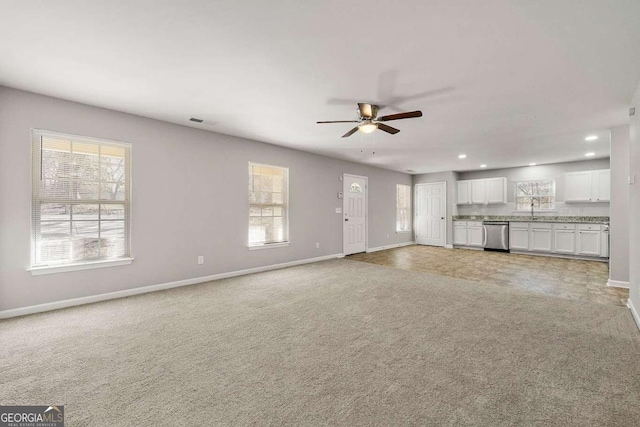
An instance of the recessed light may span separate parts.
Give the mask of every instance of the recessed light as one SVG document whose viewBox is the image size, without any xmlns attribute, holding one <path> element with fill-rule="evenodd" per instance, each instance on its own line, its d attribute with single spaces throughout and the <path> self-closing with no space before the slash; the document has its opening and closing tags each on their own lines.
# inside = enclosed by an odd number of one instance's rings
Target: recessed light
<svg viewBox="0 0 640 427">
<path fill-rule="evenodd" d="M 481 163 L 480 168 L 485 168 L 488 166 L 486 164 L 482 164 Z"/>
<path fill-rule="evenodd" d="M 461 154 L 457 157 L 460 159 L 465 159 L 467 157 L 466 154 Z"/>
<path fill-rule="evenodd" d="M 590 157 L 595 156 L 595 153 L 593 152 L 587 152 L 589 153 L 585 153 L 586 158 L 587 157 Z"/>
<path fill-rule="evenodd" d="M 593 141 L 598 139 L 598 136 L 596 135 L 590 135 L 585 138 L 585 141 Z"/>
<path fill-rule="evenodd" d="M 535 166 L 538 164 L 534 162 L 531 163 L 529 163 L 529 166 Z"/>
</svg>

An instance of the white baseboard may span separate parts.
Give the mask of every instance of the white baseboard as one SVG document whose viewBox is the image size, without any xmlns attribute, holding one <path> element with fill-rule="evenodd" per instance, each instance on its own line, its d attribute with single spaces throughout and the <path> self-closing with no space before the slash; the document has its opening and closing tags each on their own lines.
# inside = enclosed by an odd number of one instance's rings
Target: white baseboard
<svg viewBox="0 0 640 427">
<path fill-rule="evenodd" d="M 365 251 L 368 253 L 380 251 L 390 249 L 407 246 L 413 245 L 415 244 L 412 240 L 411 242 L 407 242 L 396 244 L 389 245 L 372 248 L 369 248 Z"/>
<path fill-rule="evenodd" d="M 605 284 L 609 287 L 612 287 L 629 289 L 629 282 L 612 280 L 613 279 L 608 279 L 607 284 Z"/>
<path fill-rule="evenodd" d="M 451 244 L 446 244 L 444 247 L 447 249 L 452 249 L 455 247 Z"/>
<path fill-rule="evenodd" d="M 324 256 L 259 267 L 212 275 L 177 281 L 161 284 L 135 288 L 119 291 L 84 297 L 76 298 L 48 303 L 0 311 L 0 319 L 4 319 L 43 312 L 92 303 L 120 298 L 190 285 L 250 274 L 285 268 L 300 265 L 344 257 L 343 253 Z"/>
<path fill-rule="evenodd" d="M 638 328 L 640 329 L 640 316 L 636 309 L 635 308 L 630 298 L 627 302 L 627 305 L 630 310 Z"/>
</svg>

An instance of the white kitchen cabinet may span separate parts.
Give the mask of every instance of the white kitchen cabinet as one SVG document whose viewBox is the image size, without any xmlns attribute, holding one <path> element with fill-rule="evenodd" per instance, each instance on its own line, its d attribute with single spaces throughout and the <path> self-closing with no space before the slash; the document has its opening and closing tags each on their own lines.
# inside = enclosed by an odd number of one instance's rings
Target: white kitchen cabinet
<svg viewBox="0 0 640 427">
<path fill-rule="evenodd" d="M 484 247 L 484 230 L 482 222 L 468 222 L 467 245 L 469 246 Z"/>
<path fill-rule="evenodd" d="M 600 256 L 601 252 L 601 226 L 598 224 L 588 225 L 590 224 L 579 224 L 578 226 L 576 242 L 576 254 L 588 256 Z"/>
<path fill-rule="evenodd" d="M 456 245 L 467 246 L 467 222 L 455 221 L 453 229 L 453 244 Z"/>
<path fill-rule="evenodd" d="M 607 225 L 602 225 L 601 228 L 601 240 L 600 244 L 601 246 L 600 253 L 600 257 L 604 258 L 609 257 L 609 226 Z"/>
<path fill-rule="evenodd" d="M 552 227 L 550 223 L 531 223 L 529 233 L 529 250 L 537 252 L 552 252 Z"/>
<path fill-rule="evenodd" d="M 471 200 L 473 204 L 484 204 L 486 201 L 486 180 L 482 179 L 476 180 L 471 180 Z"/>
<path fill-rule="evenodd" d="M 554 224 L 553 252 L 556 253 L 573 255 L 577 251 L 575 250 L 576 244 L 576 237 L 575 224 Z"/>
<path fill-rule="evenodd" d="M 529 223 L 510 223 L 510 228 L 509 245 L 511 250 L 520 250 L 527 251 L 529 248 Z"/>
<path fill-rule="evenodd" d="M 599 202 L 610 202 L 610 170 L 606 170 L 599 170 L 593 172 L 592 181 L 592 201 Z"/>
<path fill-rule="evenodd" d="M 485 182 L 486 202 L 489 204 L 494 204 L 507 203 L 507 178 L 498 177 L 500 178 L 494 178 L 486 179 Z"/>
<path fill-rule="evenodd" d="M 457 181 L 457 204 L 461 205 L 468 204 L 503 204 L 507 203 L 507 177 L 497 177 L 495 178 L 468 180 Z"/>
<path fill-rule="evenodd" d="M 457 204 L 471 204 L 471 181 L 465 180 L 467 181 L 457 181 Z"/>
<path fill-rule="evenodd" d="M 605 170 L 570 172 L 564 174 L 564 203 L 595 202 L 610 202 L 610 169 Z"/>
</svg>

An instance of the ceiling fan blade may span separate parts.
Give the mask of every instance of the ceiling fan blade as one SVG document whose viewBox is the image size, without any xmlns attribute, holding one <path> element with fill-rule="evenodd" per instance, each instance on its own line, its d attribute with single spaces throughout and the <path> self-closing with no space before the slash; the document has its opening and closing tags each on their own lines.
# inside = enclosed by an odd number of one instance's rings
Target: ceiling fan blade
<svg viewBox="0 0 640 427">
<path fill-rule="evenodd" d="M 358 123 L 358 121 L 350 120 L 346 120 L 348 121 L 318 121 L 315 123 L 319 124 L 336 123 Z"/>
<path fill-rule="evenodd" d="M 386 132 L 390 134 L 396 134 L 401 131 L 400 130 L 384 124 L 382 123 L 377 123 L 377 125 L 378 129 L 379 129 Z"/>
<path fill-rule="evenodd" d="M 377 113 L 377 106 L 371 104 L 365 103 L 358 103 L 359 111 L 361 117 L 369 119 L 375 117 L 374 112 Z"/>
<path fill-rule="evenodd" d="M 359 127 L 357 126 L 355 127 L 343 135 L 342 138 L 345 138 L 350 136 L 356 132 L 358 131 Z"/>
<path fill-rule="evenodd" d="M 411 111 L 413 112 L 408 112 L 390 115 L 384 116 L 377 119 L 380 121 L 387 121 L 403 119 L 412 118 L 422 117 L 422 112 L 420 111 Z"/>
</svg>

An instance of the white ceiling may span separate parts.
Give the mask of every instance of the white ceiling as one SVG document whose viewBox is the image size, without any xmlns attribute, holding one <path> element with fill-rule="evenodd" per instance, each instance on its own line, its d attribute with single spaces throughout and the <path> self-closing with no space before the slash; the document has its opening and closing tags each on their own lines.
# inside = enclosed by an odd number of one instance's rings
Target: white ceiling
<svg viewBox="0 0 640 427">
<path fill-rule="evenodd" d="M 327 0 L 231 1 L 112 0 L 103 2 L 72 1 L 0 1 L 0 84 L 112 109 L 397 170 L 422 172 L 477 169 L 482 162 L 492 168 L 583 159 L 588 150 L 603 158 L 609 154 L 608 127 L 628 122 L 627 109 L 640 75 L 640 0 L 502 0 L 432 1 Z M 388 105 L 382 114 L 421 109 L 425 117 L 393 122 L 402 131 L 393 137 L 378 130 L 369 136 L 358 133 L 346 140 L 339 137 L 352 127 L 348 124 L 315 125 L 316 120 L 354 120 L 357 100 Z M 585 143 L 584 137 L 595 132 L 601 136 L 597 142 Z M 190 124 L 189 117 L 205 118 L 205 125 Z M 467 154 L 466 160 L 457 159 L 459 153 Z"/>
</svg>

